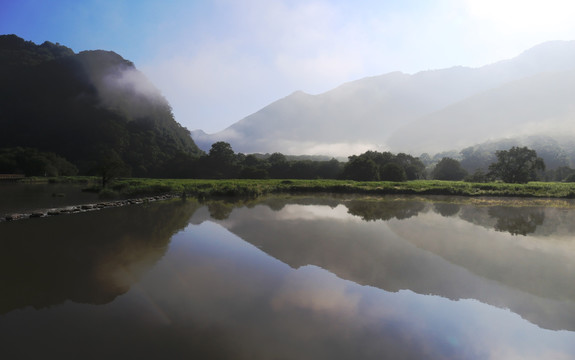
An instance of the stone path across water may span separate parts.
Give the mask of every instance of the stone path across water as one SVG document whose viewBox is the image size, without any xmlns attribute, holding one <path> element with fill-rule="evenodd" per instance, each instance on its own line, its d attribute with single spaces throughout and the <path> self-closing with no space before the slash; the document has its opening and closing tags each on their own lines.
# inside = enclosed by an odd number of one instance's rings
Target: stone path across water
<svg viewBox="0 0 575 360">
<path fill-rule="evenodd" d="M 158 195 L 160 196 L 155 196 L 140 198 L 120 200 L 107 201 L 95 203 L 70 206 L 48 209 L 41 209 L 26 213 L 13 213 L 0 218 L 0 222 L 21 220 L 26 219 L 62 215 L 92 211 L 113 207 L 118 207 L 155 201 L 166 200 L 176 197 L 175 195 Z"/>
</svg>

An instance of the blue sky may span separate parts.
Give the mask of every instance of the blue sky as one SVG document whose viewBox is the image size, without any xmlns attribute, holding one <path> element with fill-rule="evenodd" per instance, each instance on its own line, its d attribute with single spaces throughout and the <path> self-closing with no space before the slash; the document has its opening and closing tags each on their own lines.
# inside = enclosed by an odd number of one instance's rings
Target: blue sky
<svg viewBox="0 0 575 360">
<path fill-rule="evenodd" d="M 177 121 L 191 130 L 219 131 L 276 100 L 298 90 L 314 94 L 325 92 L 345 82 L 394 71 L 410 73 L 459 65 L 475 67 L 512 57 L 533 46 L 548 40 L 575 40 L 575 3 L 570 0 L 327 0 L 215 0 L 211 1 L 175 0 L 0 0 L 0 34 L 14 34 L 39 44 L 45 41 L 57 42 L 77 51 L 96 49 L 113 50 L 136 64 L 162 92 L 171 103 Z"/>
</svg>

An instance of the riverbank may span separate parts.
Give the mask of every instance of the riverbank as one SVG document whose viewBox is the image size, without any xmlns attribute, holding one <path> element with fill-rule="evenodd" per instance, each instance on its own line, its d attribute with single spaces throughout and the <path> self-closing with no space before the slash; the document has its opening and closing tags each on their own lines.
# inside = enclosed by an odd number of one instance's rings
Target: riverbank
<svg viewBox="0 0 575 360">
<path fill-rule="evenodd" d="M 104 195 L 128 197 L 144 196 L 170 193 L 185 196 L 195 197 L 201 199 L 211 197 L 256 197 L 268 194 L 279 193 L 312 193 L 366 194 L 377 195 L 397 194 L 406 195 L 439 195 L 481 197 L 523 197 L 546 198 L 575 198 L 575 183 L 541 182 L 532 182 L 525 184 L 509 184 L 496 182 L 490 183 L 473 183 L 458 181 L 421 180 L 402 182 L 361 182 L 345 180 L 210 180 L 185 179 L 119 179 L 112 182 L 108 188 L 104 190 Z"/>
</svg>

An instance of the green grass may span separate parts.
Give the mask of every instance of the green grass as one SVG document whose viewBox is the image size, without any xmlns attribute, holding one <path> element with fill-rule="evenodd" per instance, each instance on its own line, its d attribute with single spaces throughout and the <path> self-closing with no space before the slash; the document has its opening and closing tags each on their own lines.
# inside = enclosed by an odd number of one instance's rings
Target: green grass
<svg viewBox="0 0 575 360">
<path fill-rule="evenodd" d="M 508 184 L 499 182 L 485 183 L 471 183 L 458 181 L 421 180 L 402 182 L 360 182 L 348 180 L 246 180 L 242 179 L 232 180 L 166 179 L 127 178 L 113 180 L 106 191 L 124 197 L 132 197 L 154 195 L 169 193 L 201 198 L 214 197 L 256 197 L 267 194 L 276 193 L 328 193 L 382 195 L 387 194 L 440 195 L 475 197 L 520 197 L 543 198 L 575 198 L 575 183 L 543 182 L 532 182 L 525 184 Z M 71 183 L 85 184 L 98 190 L 100 185 L 97 177 L 75 177 L 49 178 L 39 178 L 32 182 Z"/>
<path fill-rule="evenodd" d="M 328 193 L 357 194 L 404 194 L 427 195 L 447 195 L 481 197 L 528 197 L 551 198 L 575 198 L 575 183 L 561 183 L 533 182 L 526 184 L 485 183 L 471 183 L 456 181 L 421 180 L 404 182 L 361 182 L 342 180 L 209 180 L 183 179 L 148 179 L 133 178 L 113 180 L 109 188 L 123 196 L 136 196 L 153 195 L 163 193 L 171 193 L 201 198 L 214 197 L 255 197 L 272 193 L 301 193 L 305 192 Z"/>
</svg>

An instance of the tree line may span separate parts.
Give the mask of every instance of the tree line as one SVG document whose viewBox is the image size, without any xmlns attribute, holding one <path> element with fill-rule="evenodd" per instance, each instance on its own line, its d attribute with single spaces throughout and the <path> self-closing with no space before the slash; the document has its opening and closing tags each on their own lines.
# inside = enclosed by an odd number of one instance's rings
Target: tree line
<svg viewBox="0 0 575 360">
<path fill-rule="evenodd" d="M 471 174 L 461 166 L 460 161 L 447 157 L 441 159 L 429 173 L 420 158 L 403 153 L 395 154 L 387 152 L 368 151 L 362 154 L 349 156 L 347 163 L 332 159 L 327 161 L 291 160 L 281 153 L 276 153 L 266 156 L 236 154 L 228 142 L 215 142 L 207 154 L 192 160 L 188 166 L 179 167 L 179 173 L 171 175 L 178 177 L 226 179 L 235 178 L 266 179 L 271 178 L 314 179 L 346 179 L 360 181 L 403 181 L 423 179 L 451 180 L 455 181 L 462 180 L 477 182 L 500 181 L 511 183 L 524 183 L 542 179 L 545 168 L 545 162 L 535 151 L 526 147 L 513 147 L 508 150 L 499 150 L 495 152 L 495 160 L 488 167 L 487 173 L 480 169 Z M 575 181 L 575 169 L 571 173 L 567 167 L 563 172 L 568 175 L 564 180 Z"/>
<path fill-rule="evenodd" d="M 470 175 L 457 160 L 447 157 L 438 162 L 434 168 L 429 171 L 420 159 L 404 153 L 395 154 L 388 152 L 367 151 L 359 155 L 348 156 L 348 162 L 342 162 L 335 159 L 319 161 L 315 160 L 290 160 L 286 155 L 279 153 L 267 155 L 235 153 L 230 144 L 226 142 L 215 142 L 207 153 L 199 157 L 183 157 L 180 163 L 167 168 L 172 169 L 166 176 L 177 178 L 195 178 L 228 179 L 238 178 L 249 179 L 342 179 L 361 181 L 403 181 L 423 179 L 452 180 L 461 180 L 483 182 L 499 180 L 512 183 L 523 183 L 540 179 L 545 168 L 545 164 L 535 151 L 526 147 L 513 147 L 508 150 L 500 150 L 495 153 L 496 161 L 489 165 L 489 171 L 484 173 L 481 169 Z"/>
<path fill-rule="evenodd" d="M 350 155 L 345 163 L 334 158 L 327 160 L 295 159 L 278 152 L 264 155 L 236 153 L 228 142 L 215 142 L 207 153 L 197 156 L 182 152 L 163 162 L 161 177 L 166 178 L 237 179 L 344 179 L 360 181 L 403 181 L 425 179 L 480 182 L 497 181 L 512 183 L 524 183 L 544 178 L 545 162 L 537 155 L 536 151 L 525 147 L 513 147 L 508 150 L 499 150 L 495 152 L 495 159 L 488 167 L 488 172 L 478 168 L 473 174 L 463 168 L 460 161 L 445 156 L 430 169 L 417 157 L 402 153 L 367 151 L 359 155 Z M 87 172 L 82 172 L 66 159 L 53 153 L 48 153 L 29 148 L 16 147 L 12 148 L 0 149 L 0 173 L 20 173 L 29 176 L 56 176 L 81 174 L 101 176 L 103 187 L 113 178 L 131 176 L 129 165 L 113 150 L 102 151 L 97 159 L 93 161 Z M 554 170 L 563 174 L 563 181 L 575 181 L 575 170 L 567 167 Z"/>
<path fill-rule="evenodd" d="M 443 158 L 436 164 L 431 173 L 432 178 L 440 180 L 464 180 L 472 182 L 484 182 L 500 180 L 507 183 L 526 183 L 530 181 L 540 180 L 546 167 L 543 159 L 537 155 L 536 151 L 525 147 L 515 147 L 508 150 L 501 150 L 495 151 L 495 161 L 488 165 L 488 172 L 485 172 L 481 169 L 477 169 L 473 174 L 469 174 L 462 166 L 460 162 L 452 158 L 447 157 Z"/>
</svg>

